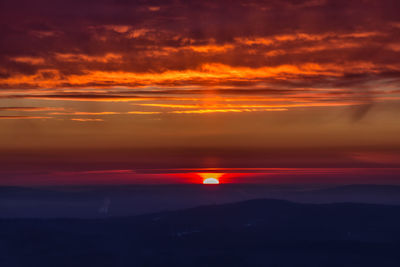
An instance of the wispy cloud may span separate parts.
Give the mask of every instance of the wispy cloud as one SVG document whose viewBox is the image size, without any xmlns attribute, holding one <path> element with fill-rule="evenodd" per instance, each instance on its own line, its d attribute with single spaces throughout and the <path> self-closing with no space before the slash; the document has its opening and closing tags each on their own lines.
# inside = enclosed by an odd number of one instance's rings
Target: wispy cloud
<svg viewBox="0 0 400 267">
<path fill-rule="evenodd" d="M 38 119 L 50 119 L 53 117 L 36 116 L 0 116 L 0 120 L 21 120 Z"/>
<path fill-rule="evenodd" d="M 49 114 L 54 115 L 87 115 L 85 116 L 90 115 L 88 116 L 92 115 L 94 116 L 101 115 L 112 115 L 123 114 L 119 112 L 82 112 L 72 111 L 70 112 L 54 112 Z"/>
<path fill-rule="evenodd" d="M 17 111 L 32 112 L 39 111 L 37 112 L 44 111 L 50 111 L 59 110 L 63 110 L 63 108 L 55 107 L 0 107 L 0 111 Z"/>
<path fill-rule="evenodd" d="M 232 113 L 245 112 L 252 112 L 271 111 L 287 111 L 287 109 L 274 109 L 270 108 L 272 109 L 206 109 L 188 110 L 172 111 L 169 113 L 184 114 L 194 114 L 213 113 L 229 113 L 234 112 Z"/>
<path fill-rule="evenodd" d="M 130 111 L 128 112 L 127 113 L 127 114 L 131 114 L 144 115 L 159 114 L 162 112 L 152 111 Z"/>
<path fill-rule="evenodd" d="M 70 120 L 74 121 L 83 122 L 99 122 L 104 121 L 103 119 L 99 119 L 87 118 L 71 118 Z"/>
</svg>

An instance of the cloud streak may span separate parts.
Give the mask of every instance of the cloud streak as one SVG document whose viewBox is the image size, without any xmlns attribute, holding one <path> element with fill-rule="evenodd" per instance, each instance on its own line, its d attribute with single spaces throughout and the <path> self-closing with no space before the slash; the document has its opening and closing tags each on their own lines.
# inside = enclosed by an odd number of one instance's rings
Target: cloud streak
<svg viewBox="0 0 400 267">
<path fill-rule="evenodd" d="M 0 120 L 22 120 L 39 119 L 50 119 L 53 117 L 36 116 L 0 116 Z"/>
<path fill-rule="evenodd" d="M 87 118 L 73 118 L 69 119 L 72 121 L 83 122 L 100 122 L 104 121 L 103 119 L 99 119 Z"/>
<path fill-rule="evenodd" d="M 0 111 L 16 111 L 33 112 L 50 111 L 59 110 L 63 110 L 63 108 L 49 107 L 0 107 Z"/>
</svg>

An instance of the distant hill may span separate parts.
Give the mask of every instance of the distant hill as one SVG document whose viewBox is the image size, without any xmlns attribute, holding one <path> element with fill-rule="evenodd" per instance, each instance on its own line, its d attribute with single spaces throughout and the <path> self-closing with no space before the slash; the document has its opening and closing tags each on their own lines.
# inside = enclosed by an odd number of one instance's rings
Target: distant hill
<svg viewBox="0 0 400 267">
<path fill-rule="evenodd" d="M 302 192 L 296 195 L 292 200 L 298 199 L 300 201 L 305 202 L 318 203 L 341 202 L 373 203 L 380 204 L 393 204 L 400 205 L 400 186 L 394 185 L 377 185 L 362 184 L 358 185 L 352 185 L 340 186 Z"/>
<path fill-rule="evenodd" d="M 302 204 L 278 200 L 259 199 L 229 204 L 203 206 L 184 210 L 129 217 L 94 219 L 0 219 L 0 265 L 9 267 L 32 266 L 48 267 L 57 266 L 114 266 L 289 266 L 400 266 L 400 206 L 343 203 L 331 204 Z"/>
<path fill-rule="evenodd" d="M 224 184 L 216 186 L 190 185 L 145 185 L 103 186 L 48 187 L 38 188 L 14 187 L 0 187 L 0 218 L 77 218 L 97 218 L 117 216 L 131 216 L 168 210 L 184 209 L 202 205 L 221 204 L 261 198 L 288 200 L 303 203 L 335 203 L 346 202 L 380 204 L 400 205 L 400 186 L 384 185 L 350 185 L 327 188 L 319 186 L 305 185 L 274 185 L 252 184 Z"/>
</svg>

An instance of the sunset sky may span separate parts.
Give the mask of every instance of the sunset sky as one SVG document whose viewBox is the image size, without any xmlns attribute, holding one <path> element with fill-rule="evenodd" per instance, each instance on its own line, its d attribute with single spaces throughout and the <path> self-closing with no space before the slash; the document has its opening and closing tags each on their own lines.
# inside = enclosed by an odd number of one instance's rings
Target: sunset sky
<svg viewBox="0 0 400 267">
<path fill-rule="evenodd" d="M 353 182 L 396 183 L 400 173 L 400 48 L 400 2 L 396 0 L 274 0 L 270 1 L 174 0 L 145 1 L 67 0 L 2 0 L 0 7 L 0 185 L 81 183 L 150 183 L 195 182 L 192 176 L 184 173 L 224 172 L 227 182 L 268 181 L 268 177 L 284 176 L 287 183 L 297 175 L 319 183 L 327 172 L 330 181 Z"/>
</svg>

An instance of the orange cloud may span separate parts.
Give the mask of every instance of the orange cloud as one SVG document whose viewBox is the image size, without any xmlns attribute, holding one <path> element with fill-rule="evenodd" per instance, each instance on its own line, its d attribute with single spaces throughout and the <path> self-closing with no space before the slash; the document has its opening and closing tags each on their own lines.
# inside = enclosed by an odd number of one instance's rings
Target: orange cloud
<svg viewBox="0 0 400 267">
<path fill-rule="evenodd" d="M 45 59 L 44 58 L 34 57 L 16 57 L 11 59 L 16 62 L 25 63 L 29 64 L 34 65 L 44 64 L 45 63 Z"/>
<path fill-rule="evenodd" d="M 262 81 L 263 79 L 272 78 L 281 80 L 294 79 L 305 75 L 310 76 L 317 76 L 323 75 L 339 77 L 345 69 L 353 70 L 362 69 L 374 70 L 374 64 L 360 63 L 353 66 L 341 66 L 330 64 L 323 64 L 307 63 L 299 65 L 281 65 L 273 67 L 261 67 L 257 68 L 243 67 L 234 67 L 223 64 L 215 63 L 207 63 L 196 69 L 179 71 L 167 71 L 159 73 L 140 73 L 116 71 L 87 71 L 83 74 L 79 75 L 75 74 L 67 76 L 61 75 L 56 69 L 41 70 L 37 73 L 33 75 L 21 75 L 0 79 L 0 83 L 14 87 L 23 84 L 30 84 L 31 86 L 45 88 L 64 88 L 66 84 L 70 87 L 86 87 L 91 84 L 96 84 L 96 87 L 107 87 L 120 84 L 153 85 L 160 84 L 158 85 L 180 82 L 191 84 L 223 83 L 228 80 L 237 81 Z M 47 78 L 50 74 L 51 79 Z"/>
<path fill-rule="evenodd" d="M 99 119 L 83 118 L 71 118 L 70 120 L 74 121 L 83 122 L 97 122 L 104 121 L 103 119 Z"/>
<path fill-rule="evenodd" d="M 212 44 L 208 45 L 190 46 L 184 48 L 190 49 L 196 52 L 202 53 L 219 52 L 225 52 L 230 49 L 233 49 L 235 46 L 232 44 L 225 44 L 221 45 Z"/>
<path fill-rule="evenodd" d="M 62 110 L 65 108 L 51 107 L 0 107 L 0 111 L 17 111 L 32 112 L 49 111 L 58 110 Z"/>
<path fill-rule="evenodd" d="M 144 115 L 156 114 L 160 114 L 162 112 L 150 111 L 130 111 L 128 112 L 127 113 L 127 114 L 131 114 Z"/>
<path fill-rule="evenodd" d="M 318 34 L 301 33 L 287 34 L 280 34 L 269 37 L 254 37 L 256 38 L 239 37 L 234 40 L 239 44 L 249 46 L 258 45 L 271 46 L 286 42 L 303 41 L 314 42 L 312 45 L 318 44 L 319 41 L 324 41 L 325 45 L 327 43 L 334 42 L 342 45 L 346 48 L 346 42 L 352 42 L 353 39 L 362 39 L 374 37 L 384 35 L 379 32 L 358 32 L 343 34 L 339 34 L 334 32 L 330 32 Z M 309 43 L 307 47 L 309 47 Z"/>
<path fill-rule="evenodd" d="M 62 112 L 64 113 L 58 112 L 50 113 L 50 115 L 72 115 L 70 116 L 78 115 L 95 116 L 108 115 L 112 115 L 131 114 L 145 115 L 150 114 L 159 114 L 162 112 L 150 111 L 137 111 L 119 112 L 80 112 L 74 111 L 72 112 Z"/>
<path fill-rule="evenodd" d="M 299 104 L 294 103 L 284 104 L 259 105 L 242 105 L 220 104 L 205 104 L 201 105 L 179 104 L 137 104 L 143 106 L 155 107 L 170 108 L 178 108 L 189 109 L 206 107 L 209 109 L 214 108 L 218 109 L 219 108 L 229 108 L 244 109 L 251 108 L 255 109 L 260 108 L 272 108 L 270 109 L 279 108 L 302 107 L 327 107 L 342 106 L 346 106 L 359 105 L 365 102 L 353 102 L 339 102 L 335 103 L 329 102 L 324 103 L 324 102 L 307 103 Z"/>
<path fill-rule="evenodd" d="M 109 115 L 122 114 L 119 112 L 63 112 L 65 113 L 57 112 L 53 112 L 55 113 L 51 113 L 51 115 Z"/>
<path fill-rule="evenodd" d="M 83 54 L 70 54 L 72 53 L 67 54 L 57 53 L 56 58 L 61 61 L 83 62 L 99 62 L 103 63 L 116 62 L 121 61 L 122 57 L 123 56 L 115 54 L 111 53 L 108 53 L 104 55 L 100 56 L 91 56 Z"/>
<path fill-rule="evenodd" d="M 0 120 L 5 119 L 17 120 L 22 119 L 22 120 L 37 119 L 50 119 L 53 117 L 37 116 L 0 116 Z"/>
<path fill-rule="evenodd" d="M 213 113 L 229 113 L 234 112 L 232 113 L 247 112 L 251 112 L 270 111 L 287 111 L 287 109 L 279 108 L 281 109 L 274 109 L 270 108 L 272 109 L 206 109 L 192 110 L 176 111 L 172 111 L 168 113 L 185 114 L 194 114 Z"/>
</svg>

